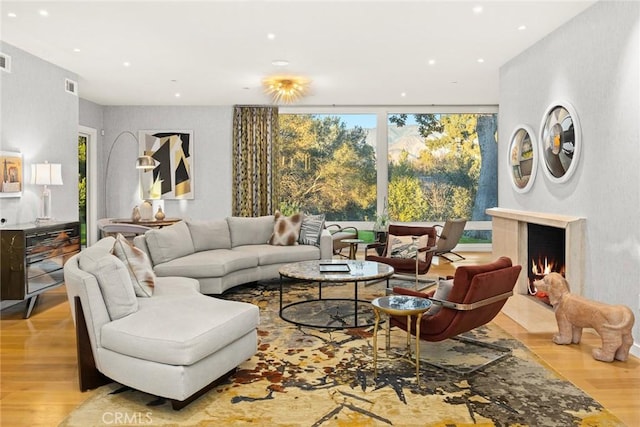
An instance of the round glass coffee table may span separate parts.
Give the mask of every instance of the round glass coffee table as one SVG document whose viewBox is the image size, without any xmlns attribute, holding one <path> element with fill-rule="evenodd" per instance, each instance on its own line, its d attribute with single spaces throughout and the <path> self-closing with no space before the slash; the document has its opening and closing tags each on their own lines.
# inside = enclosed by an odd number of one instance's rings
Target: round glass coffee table
<svg viewBox="0 0 640 427">
<path fill-rule="evenodd" d="M 374 377 L 377 377 L 377 351 L 378 353 L 377 338 L 378 328 L 381 318 L 380 314 L 383 313 L 388 317 L 393 316 L 407 316 L 407 333 L 406 352 L 404 356 L 408 356 L 411 362 L 411 330 L 412 318 L 415 317 L 416 321 L 415 332 L 416 330 L 416 345 L 415 356 L 416 376 L 417 384 L 420 385 L 419 365 L 420 347 L 419 342 L 421 317 L 431 307 L 432 303 L 429 299 L 419 297 L 403 295 L 392 295 L 374 299 L 371 303 L 373 306 L 375 314 L 375 323 L 373 335 L 374 365 Z M 388 355 L 390 344 L 390 320 L 387 318 L 386 327 L 386 340 L 385 349 Z"/>
<path fill-rule="evenodd" d="M 386 280 L 389 287 L 389 279 L 394 273 L 393 267 L 382 263 L 356 260 L 315 260 L 286 264 L 279 269 L 280 279 L 280 317 L 284 320 L 297 325 L 320 328 L 332 328 L 336 329 L 372 326 L 373 322 L 372 316 L 363 320 L 363 314 L 372 312 L 370 302 L 358 299 L 358 283 Z M 295 279 L 318 284 L 318 297 L 283 305 L 283 278 Z M 323 298 L 322 291 L 323 283 L 338 283 L 353 284 L 354 291 L 353 298 Z"/>
</svg>

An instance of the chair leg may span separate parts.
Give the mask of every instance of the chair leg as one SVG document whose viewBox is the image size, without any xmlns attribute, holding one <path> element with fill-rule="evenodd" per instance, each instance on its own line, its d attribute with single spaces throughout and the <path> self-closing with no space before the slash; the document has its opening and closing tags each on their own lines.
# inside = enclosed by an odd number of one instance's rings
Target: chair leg
<svg viewBox="0 0 640 427">
<path fill-rule="evenodd" d="M 472 375 L 483 369 L 500 361 L 512 355 L 512 351 L 510 348 L 491 343 L 484 342 L 473 338 L 462 336 L 456 336 L 449 339 L 451 339 L 478 346 L 492 349 L 501 352 L 502 354 L 480 365 L 473 368 L 463 369 L 457 368 L 450 366 L 441 365 L 423 358 L 419 359 L 423 362 L 441 369 L 450 371 L 462 376 Z"/>
<path fill-rule="evenodd" d="M 457 256 L 460 259 L 454 260 L 450 258 L 445 255 L 444 254 L 444 253 L 437 254 L 435 255 L 448 261 L 451 262 L 463 260 L 467 259 L 460 254 L 453 252 L 450 251 L 445 253 L 450 254 Z"/>
</svg>

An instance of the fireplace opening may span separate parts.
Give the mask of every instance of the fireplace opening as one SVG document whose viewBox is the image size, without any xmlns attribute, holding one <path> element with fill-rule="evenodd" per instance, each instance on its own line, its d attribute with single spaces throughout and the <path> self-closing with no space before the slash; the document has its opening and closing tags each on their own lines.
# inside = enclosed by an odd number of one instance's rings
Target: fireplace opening
<svg viewBox="0 0 640 427">
<path fill-rule="evenodd" d="M 540 279 L 551 272 L 557 272 L 565 276 L 565 229 L 529 223 L 528 226 L 528 286 L 529 294 L 534 296 L 541 301 L 550 306 L 548 296 L 543 292 L 539 292 L 535 287 L 533 282 Z"/>
</svg>

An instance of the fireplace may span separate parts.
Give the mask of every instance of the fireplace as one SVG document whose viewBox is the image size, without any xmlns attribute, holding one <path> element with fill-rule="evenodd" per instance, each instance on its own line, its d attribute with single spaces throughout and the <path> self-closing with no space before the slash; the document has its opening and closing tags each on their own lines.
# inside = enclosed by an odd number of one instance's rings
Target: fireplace
<svg viewBox="0 0 640 427">
<path fill-rule="evenodd" d="M 544 271 L 546 258 L 546 269 L 560 272 L 569 281 L 573 293 L 581 295 L 584 276 L 585 218 L 572 216 L 497 208 L 487 209 L 487 214 L 492 216 L 492 228 L 493 240 L 492 247 L 494 258 L 500 256 L 508 256 L 514 263 L 522 266 L 522 272 L 514 289 L 514 294 L 506 303 L 502 311 L 530 332 L 548 332 L 557 330 L 553 311 L 530 295 L 530 273 L 535 262 L 537 271 Z M 529 240 L 542 240 L 541 244 L 545 245 L 557 237 L 560 241 L 564 237 L 563 249 L 558 248 L 552 249 L 552 253 L 545 256 L 529 255 Z M 534 231 L 530 234 L 529 229 L 530 225 Z M 547 232 L 553 235 L 548 237 Z"/>
<path fill-rule="evenodd" d="M 565 245 L 566 247 L 565 229 L 532 223 L 527 223 L 527 260 L 528 290 L 529 294 L 550 306 L 548 297 L 545 293 L 537 291 L 533 281 L 540 279 L 551 272 L 556 272 L 565 276 Z"/>
</svg>

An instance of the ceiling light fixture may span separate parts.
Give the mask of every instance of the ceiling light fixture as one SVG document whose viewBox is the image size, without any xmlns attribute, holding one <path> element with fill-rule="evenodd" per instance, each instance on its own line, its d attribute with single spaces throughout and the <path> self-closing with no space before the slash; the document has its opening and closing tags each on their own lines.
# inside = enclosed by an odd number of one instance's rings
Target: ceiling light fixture
<svg viewBox="0 0 640 427">
<path fill-rule="evenodd" d="M 123 66 L 126 67 L 130 67 L 131 63 L 130 65 L 130 62 L 125 61 L 124 63 L 123 61 Z"/>
<path fill-rule="evenodd" d="M 520 25 L 517 29 L 521 31 L 525 30 L 527 29 L 526 25 Z"/>
<path fill-rule="evenodd" d="M 10 18 L 16 18 L 17 16 L 17 14 L 12 12 L 10 12 L 6 15 Z"/>
<path fill-rule="evenodd" d="M 48 11 L 43 9 L 41 10 L 39 10 L 39 14 L 44 17 L 49 15 Z"/>
<path fill-rule="evenodd" d="M 472 8 L 474 14 L 479 14 L 483 12 L 483 7 L 479 5 L 476 6 Z"/>
<path fill-rule="evenodd" d="M 274 33 L 268 33 L 267 36 L 268 39 L 271 40 L 275 39 L 275 37 L 276 37 Z"/>
<path fill-rule="evenodd" d="M 274 103 L 281 103 L 290 104 L 304 96 L 307 92 L 310 81 L 302 77 L 286 76 L 274 76 L 263 79 L 263 85 L 266 93 L 272 97 Z"/>
<path fill-rule="evenodd" d="M 278 59 L 280 60 L 276 60 L 272 61 L 272 65 L 277 66 L 285 66 L 289 65 L 289 61 L 282 59 Z"/>
<path fill-rule="evenodd" d="M 477 61 L 479 63 L 483 63 L 486 61 L 482 58 L 478 58 Z"/>
<path fill-rule="evenodd" d="M 433 59 L 430 59 L 428 62 L 429 65 L 433 65 L 437 62 Z"/>
</svg>

